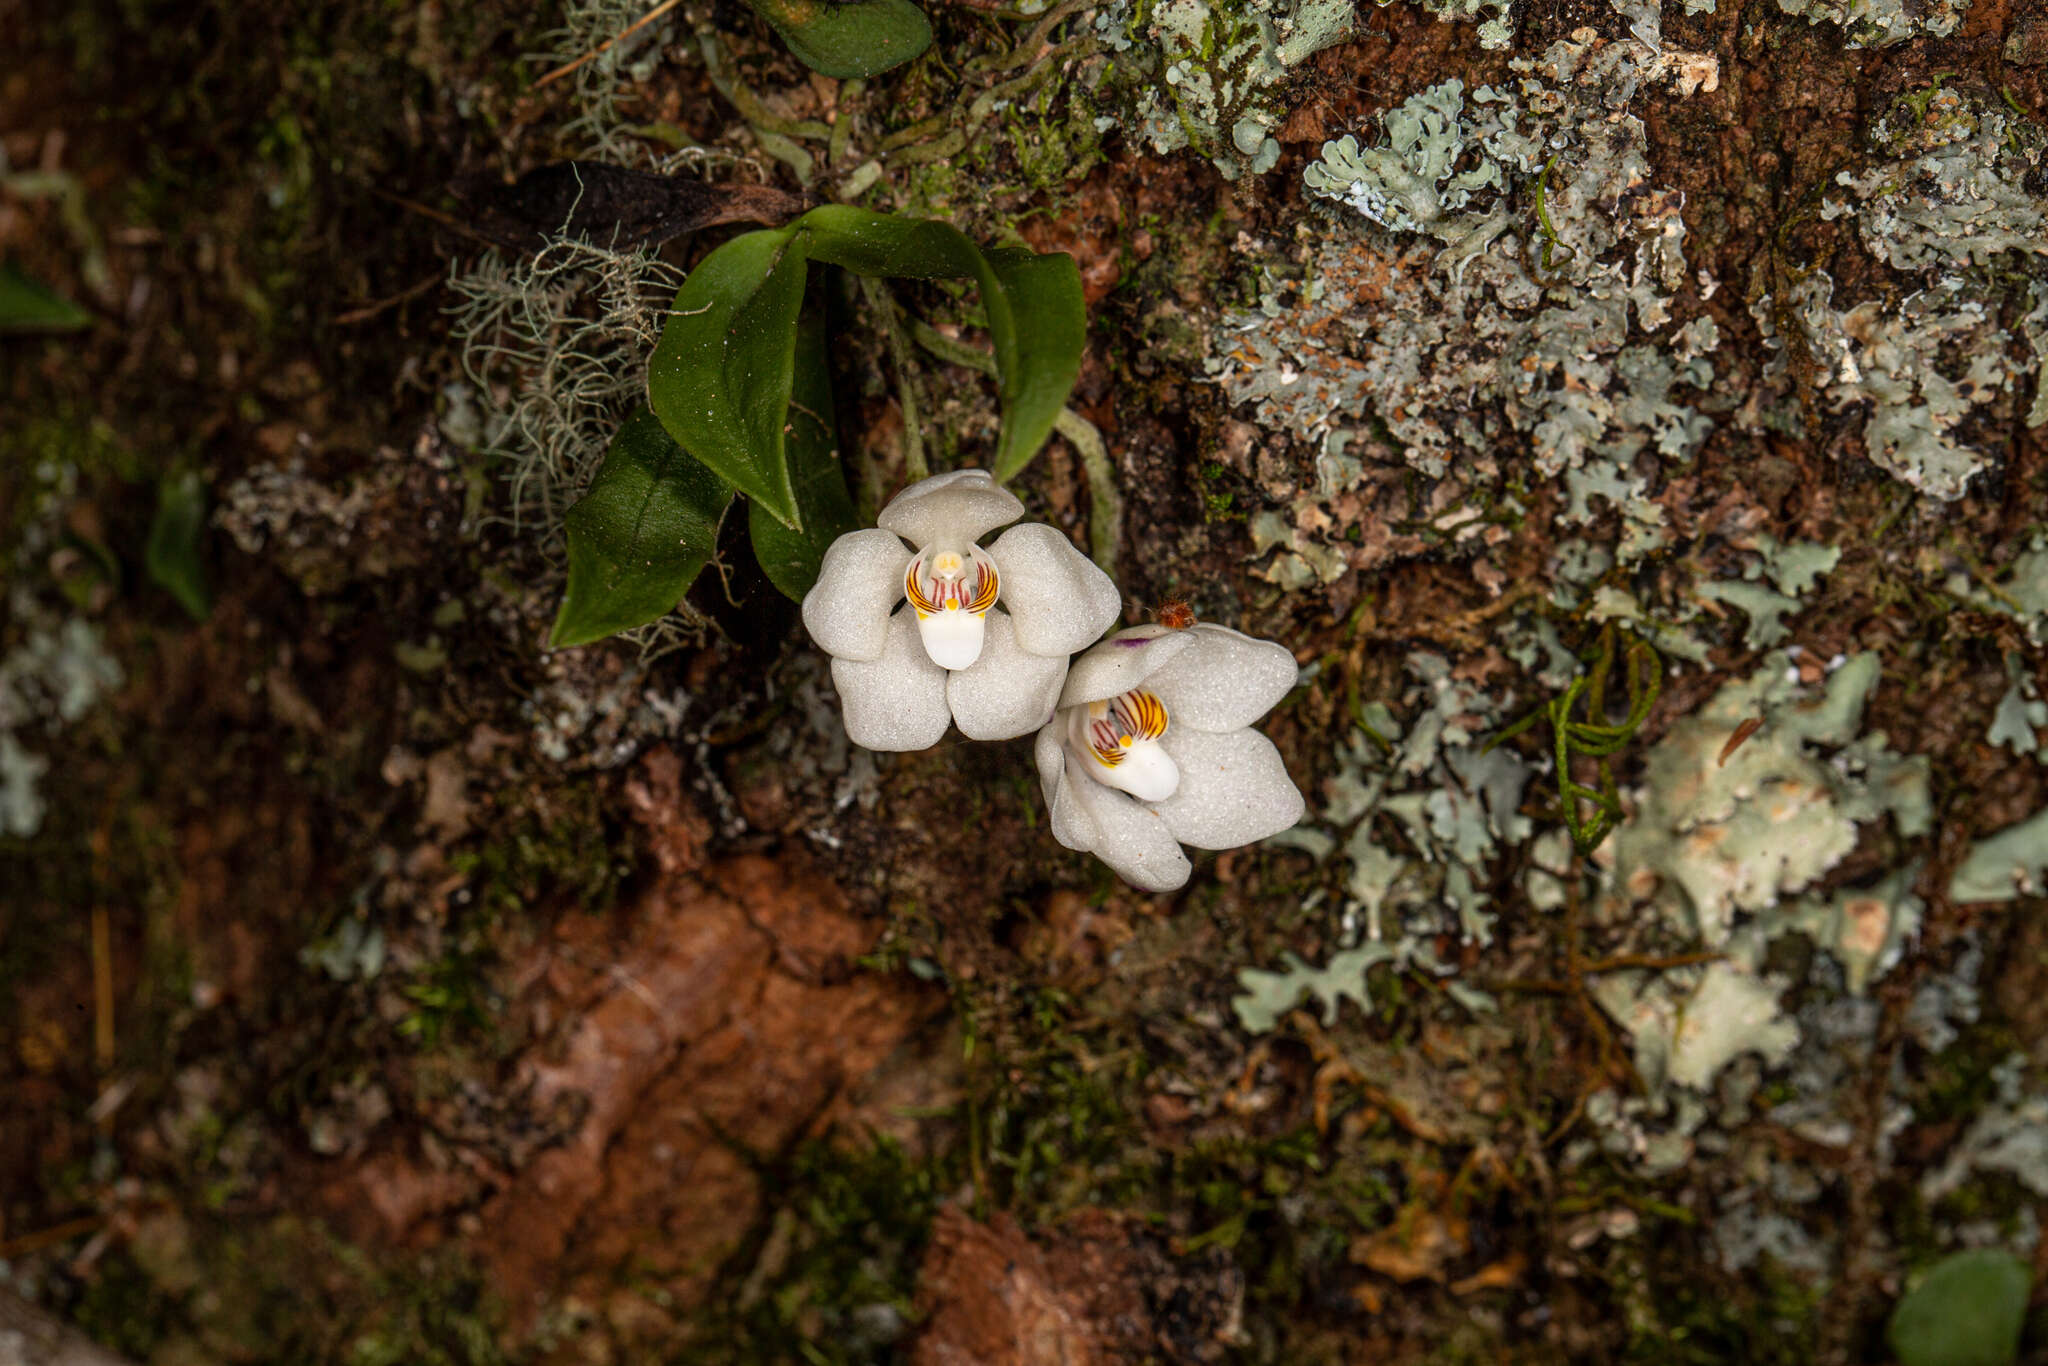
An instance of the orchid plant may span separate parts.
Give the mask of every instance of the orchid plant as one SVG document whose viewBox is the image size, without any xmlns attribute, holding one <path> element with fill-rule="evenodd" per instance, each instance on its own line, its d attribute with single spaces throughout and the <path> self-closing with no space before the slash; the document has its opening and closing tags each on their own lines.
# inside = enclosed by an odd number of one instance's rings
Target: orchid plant
<svg viewBox="0 0 2048 1366">
<path fill-rule="evenodd" d="M 1192 869 L 1181 844 L 1217 850 L 1260 840 L 1296 824 L 1305 807 L 1273 743 L 1250 727 L 1294 686 L 1299 670 L 1285 647 L 1212 624 L 1136 626 L 1088 648 L 1120 615 L 1122 597 L 1111 580 L 1054 527 L 1018 523 L 984 549 L 981 538 L 1022 516 L 1024 506 L 983 470 L 961 470 L 913 483 L 882 510 L 877 527 L 838 537 L 802 607 L 813 640 L 829 654 L 849 737 L 867 749 L 896 751 L 928 748 L 954 724 L 972 740 L 1005 740 L 1036 730 L 1035 757 L 1055 839 L 1071 849 L 1094 853 L 1131 884 L 1152 892 L 1184 886 Z"/>
<path fill-rule="evenodd" d="M 1192 870 L 1182 844 L 1218 850 L 1264 838 L 1297 822 L 1304 805 L 1271 741 L 1249 728 L 1293 686 L 1298 671 L 1285 647 L 1208 624 L 1137 627 L 1095 644 L 1122 612 L 1113 580 L 1055 527 L 1023 521 L 1024 504 L 1004 486 L 1044 445 L 1078 374 L 1086 326 L 1076 264 L 1066 254 L 981 249 L 946 224 L 825 205 L 780 228 L 743 234 L 710 253 L 684 282 L 649 368 L 649 405 L 627 419 L 586 495 L 568 513 L 569 585 L 551 637 L 556 647 L 588 643 L 668 612 L 711 558 L 728 507 L 745 494 L 754 553 L 772 584 L 800 602 L 806 630 L 828 654 L 849 738 L 870 750 L 910 751 L 935 745 L 953 725 L 971 740 L 1008 740 L 1036 731 L 1035 755 L 1055 837 L 1067 847 L 1096 854 L 1134 885 L 1157 892 L 1183 886 Z M 966 469 L 919 479 L 881 509 L 872 528 L 856 529 L 853 500 L 839 459 L 822 325 L 803 305 L 812 262 L 870 277 L 971 278 L 979 286 L 1004 413 L 991 471 Z"/>
<path fill-rule="evenodd" d="M 567 514 L 568 586 L 549 639 L 554 648 L 585 644 L 650 622 L 672 610 L 713 556 L 729 508 L 743 495 L 754 556 L 775 588 L 800 601 L 817 581 L 826 549 L 857 522 L 838 442 L 822 318 L 804 305 L 812 265 L 837 268 L 867 279 L 970 279 L 978 289 L 1003 413 L 993 462 L 998 480 L 1019 473 L 1045 443 L 1075 382 L 1085 341 L 1085 311 L 1077 268 L 1071 256 L 1012 247 L 983 249 L 948 224 L 831 204 L 811 210 L 782 227 L 745 233 L 716 248 L 693 269 L 678 292 L 648 369 L 648 404 L 624 422 L 586 494 Z"/>
</svg>

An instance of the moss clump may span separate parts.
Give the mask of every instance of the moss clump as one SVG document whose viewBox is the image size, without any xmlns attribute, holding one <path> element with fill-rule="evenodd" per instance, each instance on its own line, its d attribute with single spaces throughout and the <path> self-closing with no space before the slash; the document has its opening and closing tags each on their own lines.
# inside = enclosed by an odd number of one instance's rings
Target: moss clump
<svg viewBox="0 0 2048 1366">
<path fill-rule="evenodd" d="M 471 876 L 471 894 L 486 923 L 547 903 L 567 903 L 592 913 L 604 913 L 613 907 L 635 863 L 633 831 L 607 821 L 603 795 L 593 782 L 550 789 L 546 806 L 521 807 L 484 845 L 450 855 L 450 868 Z"/>
<path fill-rule="evenodd" d="M 248 1230 L 167 1211 L 146 1218 L 126 1247 L 107 1256 L 65 1310 L 90 1337 L 138 1359 L 289 1361 L 324 1366 L 498 1366 L 504 1359 L 496 1344 L 499 1311 L 474 1271 L 448 1253 L 375 1257 L 338 1240 L 319 1226 L 284 1217 Z"/>
<path fill-rule="evenodd" d="M 1273 134 L 1283 121 L 1276 97 L 1296 66 L 1348 36 L 1355 15 L 1352 0 L 1118 0 L 1096 17 L 1097 32 L 1119 55 L 1118 85 L 1126 91 L 1139 136 L 1160 154 L 1190 148 L 1207 156 L 1227 178 L 1261 174 L 1277 165 L 1281 149 Z"/>
<path fill-rule="evenodd" d="M 901 1145 L 886 1138 L 852 1149 L 821 1140 L 807 1143 L 773 1173 L 772 1188 L 783 1194 L 782 1204 L 746 1251 L 734 1260 L 737 1283 L 730 1295 L 715 1296 L 682 1360 L 695 1366 L 742 1366 L 771 1361 L 803 1361 L 818 1366 L 842 1366 L 891 1360 L 890 1350 L 916 1321 L 913 1299 L 919 1267 L 938 1208 L 963 1174 L 957 1153 L 920 1162 Z"/>
</svg>

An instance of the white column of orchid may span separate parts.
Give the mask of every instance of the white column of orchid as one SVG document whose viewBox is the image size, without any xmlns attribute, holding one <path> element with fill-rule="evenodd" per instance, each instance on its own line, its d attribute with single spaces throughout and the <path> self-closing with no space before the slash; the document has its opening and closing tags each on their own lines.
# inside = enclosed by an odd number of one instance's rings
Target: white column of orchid
<svg viewBox="0 0 2048 1366">
<path fill-rule="evenodd" d="M 849 737 L 868 749 L 897 751 L 929 748 L 953 723 L 971 739 L 998 740 L 1022 735 L 1047 722 L 1065 680 L 1070 656 L 1099 637 L 1121 614 L 1121 597 L 1114 583 L 1054 527 L 1033 523 L 1014 526 L 985 549 L 979 539 L 1023 515 L 1023 505 L 983 470 L 963 470 L 931 477 L 904 490 L 880 512 L 877 528 L 843 535 L 826 552 L 818 581 L 802 603 L 802 616 L 809 634 L 829 655 Z"/>
</svg>

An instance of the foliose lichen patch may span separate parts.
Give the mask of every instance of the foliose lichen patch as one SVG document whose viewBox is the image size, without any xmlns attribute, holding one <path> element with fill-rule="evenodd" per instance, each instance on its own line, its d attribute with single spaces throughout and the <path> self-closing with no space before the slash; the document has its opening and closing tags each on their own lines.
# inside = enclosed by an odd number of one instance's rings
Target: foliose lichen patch
<svg viewBox="0 0 2048 1366">
<path fill-rule="evenodd" d="M 1839 662 L 1825 678 L 1809 682 L 1790 653 L 1780 653 L 1677 724 L 1651 752 L 1632 812 L 1595 858 L 1603 873 L 1599 918 L 1638 951 L 1688 944 L 1718 955 L 1712 961 L 1660 971 L 1635 969 L 1604 975 L 1592 988 L 1596 1000 L 1629 1033 L 1647 1093 L 1639 1099 L 1609 1094 L 1588 1111 L 1609 1130 L 1608 1144 L 1662 1171 L 1683 1160 L 1727 1068 L 1747 1056 L 1766 1066 L 1821 1066 L 1845 1040 L 1867 1039 L 1877 1020 L 1864 998 L 1870 982 L 1897 962 L 1925 911 L 1912 889 L 1918 866 L 1898 867 L 1871 885 L 1800 897 L 1846 858 L 1867 829 L 1888 817 L 1901 837 L 1922 836 L 1932 825 L 1929 762 L 1892 752 L 1881 733 L 1861 734 L 1862 711 L 1878 679 L 1879 657 L 1865 653 Z M 1772 943 L 1795 932 L 1812 943 L 1821 987 L 1794 1011 L 1784 1002 L 1798 981 L 1769 966 Z M 1801 1097 L 1835 1097 L 1835 1086 L 1796 1087 Z"/>
<path fill-rule="evenodd" d="M 1314 54 L 1343 40 L 1355 20 L 1353 0 L 1114 0 L 1095 17 L 1096 33 L 1127 70 L 1122 78 L 1141 139 L 1154 151 L 1165 155 L 1189 147 L 1209 157 L 1227 178 L 1263 174 L 1277 164 L 1281 147 L 1272 135 L 1284 118 L 1276 97 L 1293 70 Z"/>
<path fill-rule="evenodd" d="M 1787 15 L 1806 18 L 1812 25 L 1828 21 L 1843 28 L 1850 48 L 1885 48 L 1921 37 L 1945 37 L 1955 32 L 1970 9 L 1969 0 L 1841 0 L 1778 0 L 1778 8 Z"/>
<path fill-rule="evenodd" d="M 107 649 L 98 626 L 80 616 L 61 616 L 19 586 L 9 595 L 8 614 L 25 629 L 19 643 L 0 657 L 0 837 L 28 838 L 40 831 L 49 804 L 39 785 L 51 768 L 37 736 L 58 733 L 82 718 L 123 683 L 123 670 Z"/>
<path fill-rule="evenodd" d="M 1864 250 L 1905 278 L 1902 288 L 1841 304 L 1830 272 L 1814 268 L 1777 291 L 1760 295 L 1751 307 L 1768 345 L 1778 351 L 1766 378 L 1800 374 L 1810 403 L 1827 412 L 1861 412 L 1868 457 L 1891 475 L 1936 499 L 1962 498 L 1972 479 L 1993 465 L 2004 427 L 1996 421 L 2035 379 L 2035 398 L 2026 423 L 2048 421 L 2040 376 L 2048 358 L 2048 200 L 2035 188 L 2048 150 L 2048 133 L 1990 98 L 1939 85 L 1899 99 L 1871 127 L 1864 163 L 1837 173 L 1818 210 L 1822 220 L 1849 219 Z"/>
<path fill-rule="evenodd" d="M 1489 746 L 1488 741 L 1512 715 L 1515 697 L 1456 674 L 1446 657 L 1419 650 L 1405 660 L 1407 683 L 1394 707 L 1373 701 L 1336 748 L 1337 767 L 1317 822 L 1328 850 L 1339 849 L 1347 870 L 1341 895 L 1339 938 L 1348 945 L 1319 970 L 1292 956 L 1286 972 L 1244 971 L 1239 978 L 1247 993 L 1233 1002 L 1241 1021 L 1256 1032 L 1267 1028 L 1306 994 L 1320 998 L 1333 1020 L 1340 1000 L 1348 998 L 1371 1010 L 1365 972 L 1381 963 L 1397 963 L 1447 975 L 1432 946 L 1444 933 L 1482 944 L 1492 943 L 1494 923 L 1492 867 L 1499 855 L 1531 837 L 1536 825 L 1520 808 L 1535 769 L 1510 748 Z M 1452 980 L 1448 985 L 1467 1007 L 1484 1007 L 1485 995 Z"/>
<path fill-rule="evenodd" d="M 1612 506 L 1622 517 L 1621 558 L 1631 562 L 1666 541 L 1665 514 L 1653 496 L 1664 473 L 1694 456 L 1712 426 L 1701 400 L 1712 383 L 1719 332 L 1711 318 L 1691 311 L 1680 195 L 1653 183 L 1643 122 L 1631 109 L 1646 88 L 1670 87 L 1681 95 L 1718 84 L 1716 59 L 1580 30 L 1537 57 L 1513 60 L 1514 80 L 1469 91 L 1456 79 L 1420 91 L 1386 117 L 1383 136 L 1368 145 L 1353 135 L 1331 141 L 1303 177 L 1313 197 L 1339 207 L 1334 225 L 1307 249 L 1299 272 L 1273 264 L 1259 307 L 1227 317 L 1216 337 L 1209 370 L 1234 403 L 1249 404 L 1259 424 L 1319 442 L 1318 486 L 1298 499 L 1290 518 L 1297 525 L 1363 479 L 1366 460 L 1388 458 L 1466 495 L 1445 497 L 1513 514 L 1520 504 L 1500 494 L 1506 479 L 1561 481 L 1567 498 L 1559 519 L 1577 526 Z M 1300 575 L 1282 564 L 1268 570 L 1282 581 Z"/>
</svg>

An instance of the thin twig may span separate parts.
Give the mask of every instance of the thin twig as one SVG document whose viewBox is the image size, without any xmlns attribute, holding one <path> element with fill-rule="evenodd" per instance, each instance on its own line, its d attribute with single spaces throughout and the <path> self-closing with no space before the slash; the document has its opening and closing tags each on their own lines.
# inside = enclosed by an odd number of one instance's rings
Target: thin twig
<svg viewBox="0 0 2048 1366">
<path fill-rule="evenodd" d="M 14 1259 L 97 1230 L 107 1223 L 106 1215 L 95 1214 L 74 1219 L 0 1243 L 0 1259 Z"/>
<path fill-rule="evenodd" d="M 490 239 L 449 214 L 414 200 L 371 186 L 368 192 L 409 211 L 431 219 L 463 235 L 489 243 Z"/>
<path fill-rule="evenodd" d="M 547 73 L 534 82 L 532 89 L 538 89 L 575 71 L 676 7 L 681 0 L 663 0 L 655 8 L 616 35 L 579 57 Z"/>
<path fill-rule="evenodd" d="M 334 320 L 337 325 L 351 325 L 369 320 L 393 307 L 426 293 L 444 281 L 443 275 L 437 271 L 422 281 L 397 294 L 337 315 Z"/>
</svg>

